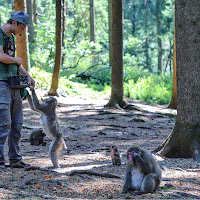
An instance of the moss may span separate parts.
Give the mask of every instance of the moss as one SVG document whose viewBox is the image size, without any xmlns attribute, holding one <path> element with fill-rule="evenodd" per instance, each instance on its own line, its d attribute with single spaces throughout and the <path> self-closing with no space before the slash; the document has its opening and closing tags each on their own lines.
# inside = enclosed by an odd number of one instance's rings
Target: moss
<svg viewBox="0 0 200 200">
<path fill-rule="evenodd" d="M 200 147 L 200 124 L 195 124 L 193 125 L 189 124 L 185 124 L 178 122 L 176 122 L 174 129 L 169 139 L 164 147 L 161 151 L 161 153 L 163 156 L 176 158 L 180 157 L 185 158 L 193 158 L 195 157 L 195 153 L 198 147 L 199 149 Z"/>
</svg>

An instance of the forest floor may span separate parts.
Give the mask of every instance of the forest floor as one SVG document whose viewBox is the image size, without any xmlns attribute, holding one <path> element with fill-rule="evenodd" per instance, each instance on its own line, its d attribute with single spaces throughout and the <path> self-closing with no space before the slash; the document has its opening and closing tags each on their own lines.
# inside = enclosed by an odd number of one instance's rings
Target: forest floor
<svg viewBox="0 0 200 200">
<path fill-rule="evenodd" d="M 22 169 L 14 168 L 0 169 L 0 199 L 187 199 L 191 198 L 196 199 L 200 199 L 200 163 L 196 163 L 191 159 L 175 159 L 163 158 L 155 155 L 162 169 L 162 181 L 159 189 L 155 192 L 151 194 L 145 194 L 135 197 L 132 193 L 124 194 L 120 194 L 123 184 L 126 156 L 126 151 L 129 146 L 136 144 L 146 149 L 151 151 L 164 142 L 171 132 L 175 123 L 176 111 L 159 105 L 151 105 L 141 102 L 127 99 L 128 102 L 140 109 L 136 110 L 120 110 L 104 108 L 104 105 L 108 102 L 108 98 L 102 99 L 85 99 L 75 96 L 71 96 L 63 97 L 58 97 L 59 105 L 57 109 L 57 113 L 60 125 L 61 125 L 68 150 L 63 149 L 60 153 L 60 157 L 59 161 L 61 166 L 59 169 L 51 169 L 52 164 L 48 156 L 48 149 L 50 141 L 47 137 L 43 138 L 46 144 L 37 146 L 30 145 L 28 139 L 31 132 L 41 127 L 39 120 L 39 114 L 31 110 L 28 105 L 27 100 L 23 101 L 24 107 L 24 123 L 21 142 L 21 151 L 24 162 L 31 164 L 32 168 Z M 110 146 L 114 144 L 118 145 L 122 161 L 122 166 L 112 166 L 110 155 Z M 116 178 L 109 178 L 96 175 L 84 174 L 68 175 L 72 170 L 92 170 L 92 172 L 109 173 L 116 176 Z M 41 96 L 45 93 L 36 88 L 37 93 Z M 6 144 L 5 149 L 6 156 L 8 149 Z"/>
</svg>

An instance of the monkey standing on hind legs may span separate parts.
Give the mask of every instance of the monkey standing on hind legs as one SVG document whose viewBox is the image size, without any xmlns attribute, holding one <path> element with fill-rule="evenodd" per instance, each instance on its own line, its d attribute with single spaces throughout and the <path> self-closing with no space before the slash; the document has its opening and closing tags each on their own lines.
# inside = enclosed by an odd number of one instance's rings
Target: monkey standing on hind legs
<svg viewBox="0 0 200 200">
<path fill-rule="evenodd" d="M 35 92 L 34 88 L 31 88 L 32 94 L 32 98 L 28 93 L 28 101 L 30 106 L 32 110 L 39 112 L 41 114 L 40 118 L 40 122 L 42 126 L 43 130 L 47 137 L 51 139 L 52 141 L 49 148 L 49 152 L 53 165 L 55 168 L 59 168 L 58 157 L 59 152 L 63 146 L 66 150 L 67 149 L 60 126 L 58 122 L 56 112 L 57 102 L 56 98 L 51 97 L 47 99 L 44 100 L 44 102 L 40 103 Z"/>
<path fill-rule="evenodd" d="M 121 164 L 121 160 L 119 150 L 117 146 L 116 145 L 112 145 L 110 148 L 111 152 L 111 157 L 113 166 L 117 165 L 120 166 Z"/>
<path fill-rule="evenodd" d="M 136 195 L 146 193 L 151 193 L 155 191 L 159 186 L 161 181 L 161 169 L 159 165 L 150 152 L 141 148 L 137 146 L 132 146 L 128 148 L 127 153 L 127 160 L 125 172 L 125 177 L 123 189 L 121 193 L 126 193 L 130 191 L 131 190 L 137 190 L 139 191 L 133 194 Z"/>
</svg>

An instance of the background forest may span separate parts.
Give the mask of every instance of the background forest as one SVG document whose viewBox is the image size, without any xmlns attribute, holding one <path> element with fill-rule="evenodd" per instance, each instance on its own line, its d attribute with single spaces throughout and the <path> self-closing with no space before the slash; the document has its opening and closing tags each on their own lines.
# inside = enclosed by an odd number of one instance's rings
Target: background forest
<svg viewBox="0 0 200 200">
<path fill-rule="evenodd" d="M 174 1 L 170 0 L 165 0 L 161 1 L 157 0 L 124 0 L 124 33 L 123 37 L 124 53 L 124 61 L 123 65 L 124 71 L 124 89 L 125 95 L 134 99 L 161 104 L 169 104 L 172 93 L 173 50 L 174 36 Z M 111 74 L 111 68 L 109 60 L 109 38 L 108 1 L 104 0 L 94 0 L 95 19 L 95 34 L 91 38 L 90 6 L 89 1 L 79 0 L 69 0 L 65 2 L 63 37 L 62 49 L 62 64 L 60 72 L 59 87 L 59 93 L 68 94 L 89 95 L 93 97 L 110 92 Z M 45 89 L 49 89 L 53 72 L 55 56 L 56 8 L 56 0 L 35 0 L 33 1 L 27 0 L 27 10 L 31 4 L 36 10 L 36 14 L 33 18 L 34 30 L 33 34 L 29 29 L 29 43 L 31 71 L 37 82 L 37 86 Z M 4 24 L 14 10 L 14 0 L 0 0 L 0 25 Z"/>
</svg>

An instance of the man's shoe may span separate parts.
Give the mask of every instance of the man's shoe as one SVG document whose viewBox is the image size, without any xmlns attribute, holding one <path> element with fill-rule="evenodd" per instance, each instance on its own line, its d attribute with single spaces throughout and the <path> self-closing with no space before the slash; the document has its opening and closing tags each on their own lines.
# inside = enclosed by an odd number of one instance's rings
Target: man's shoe
<svg viewBox="0 0 200 200">
<path fill-rule="evenodd" d="M 11 162 L 10 165 L 11 167 L 18 168 L 23 168 L 30 167 L 30 165 L 25 163 L 20 160 L 20 161 L 15 162 Z"/>
<path fill-rule="evenodd" d="M 6 168 L 6 166 L 4 162 L 0 162 L 0 168 Z"/>
</svg>

